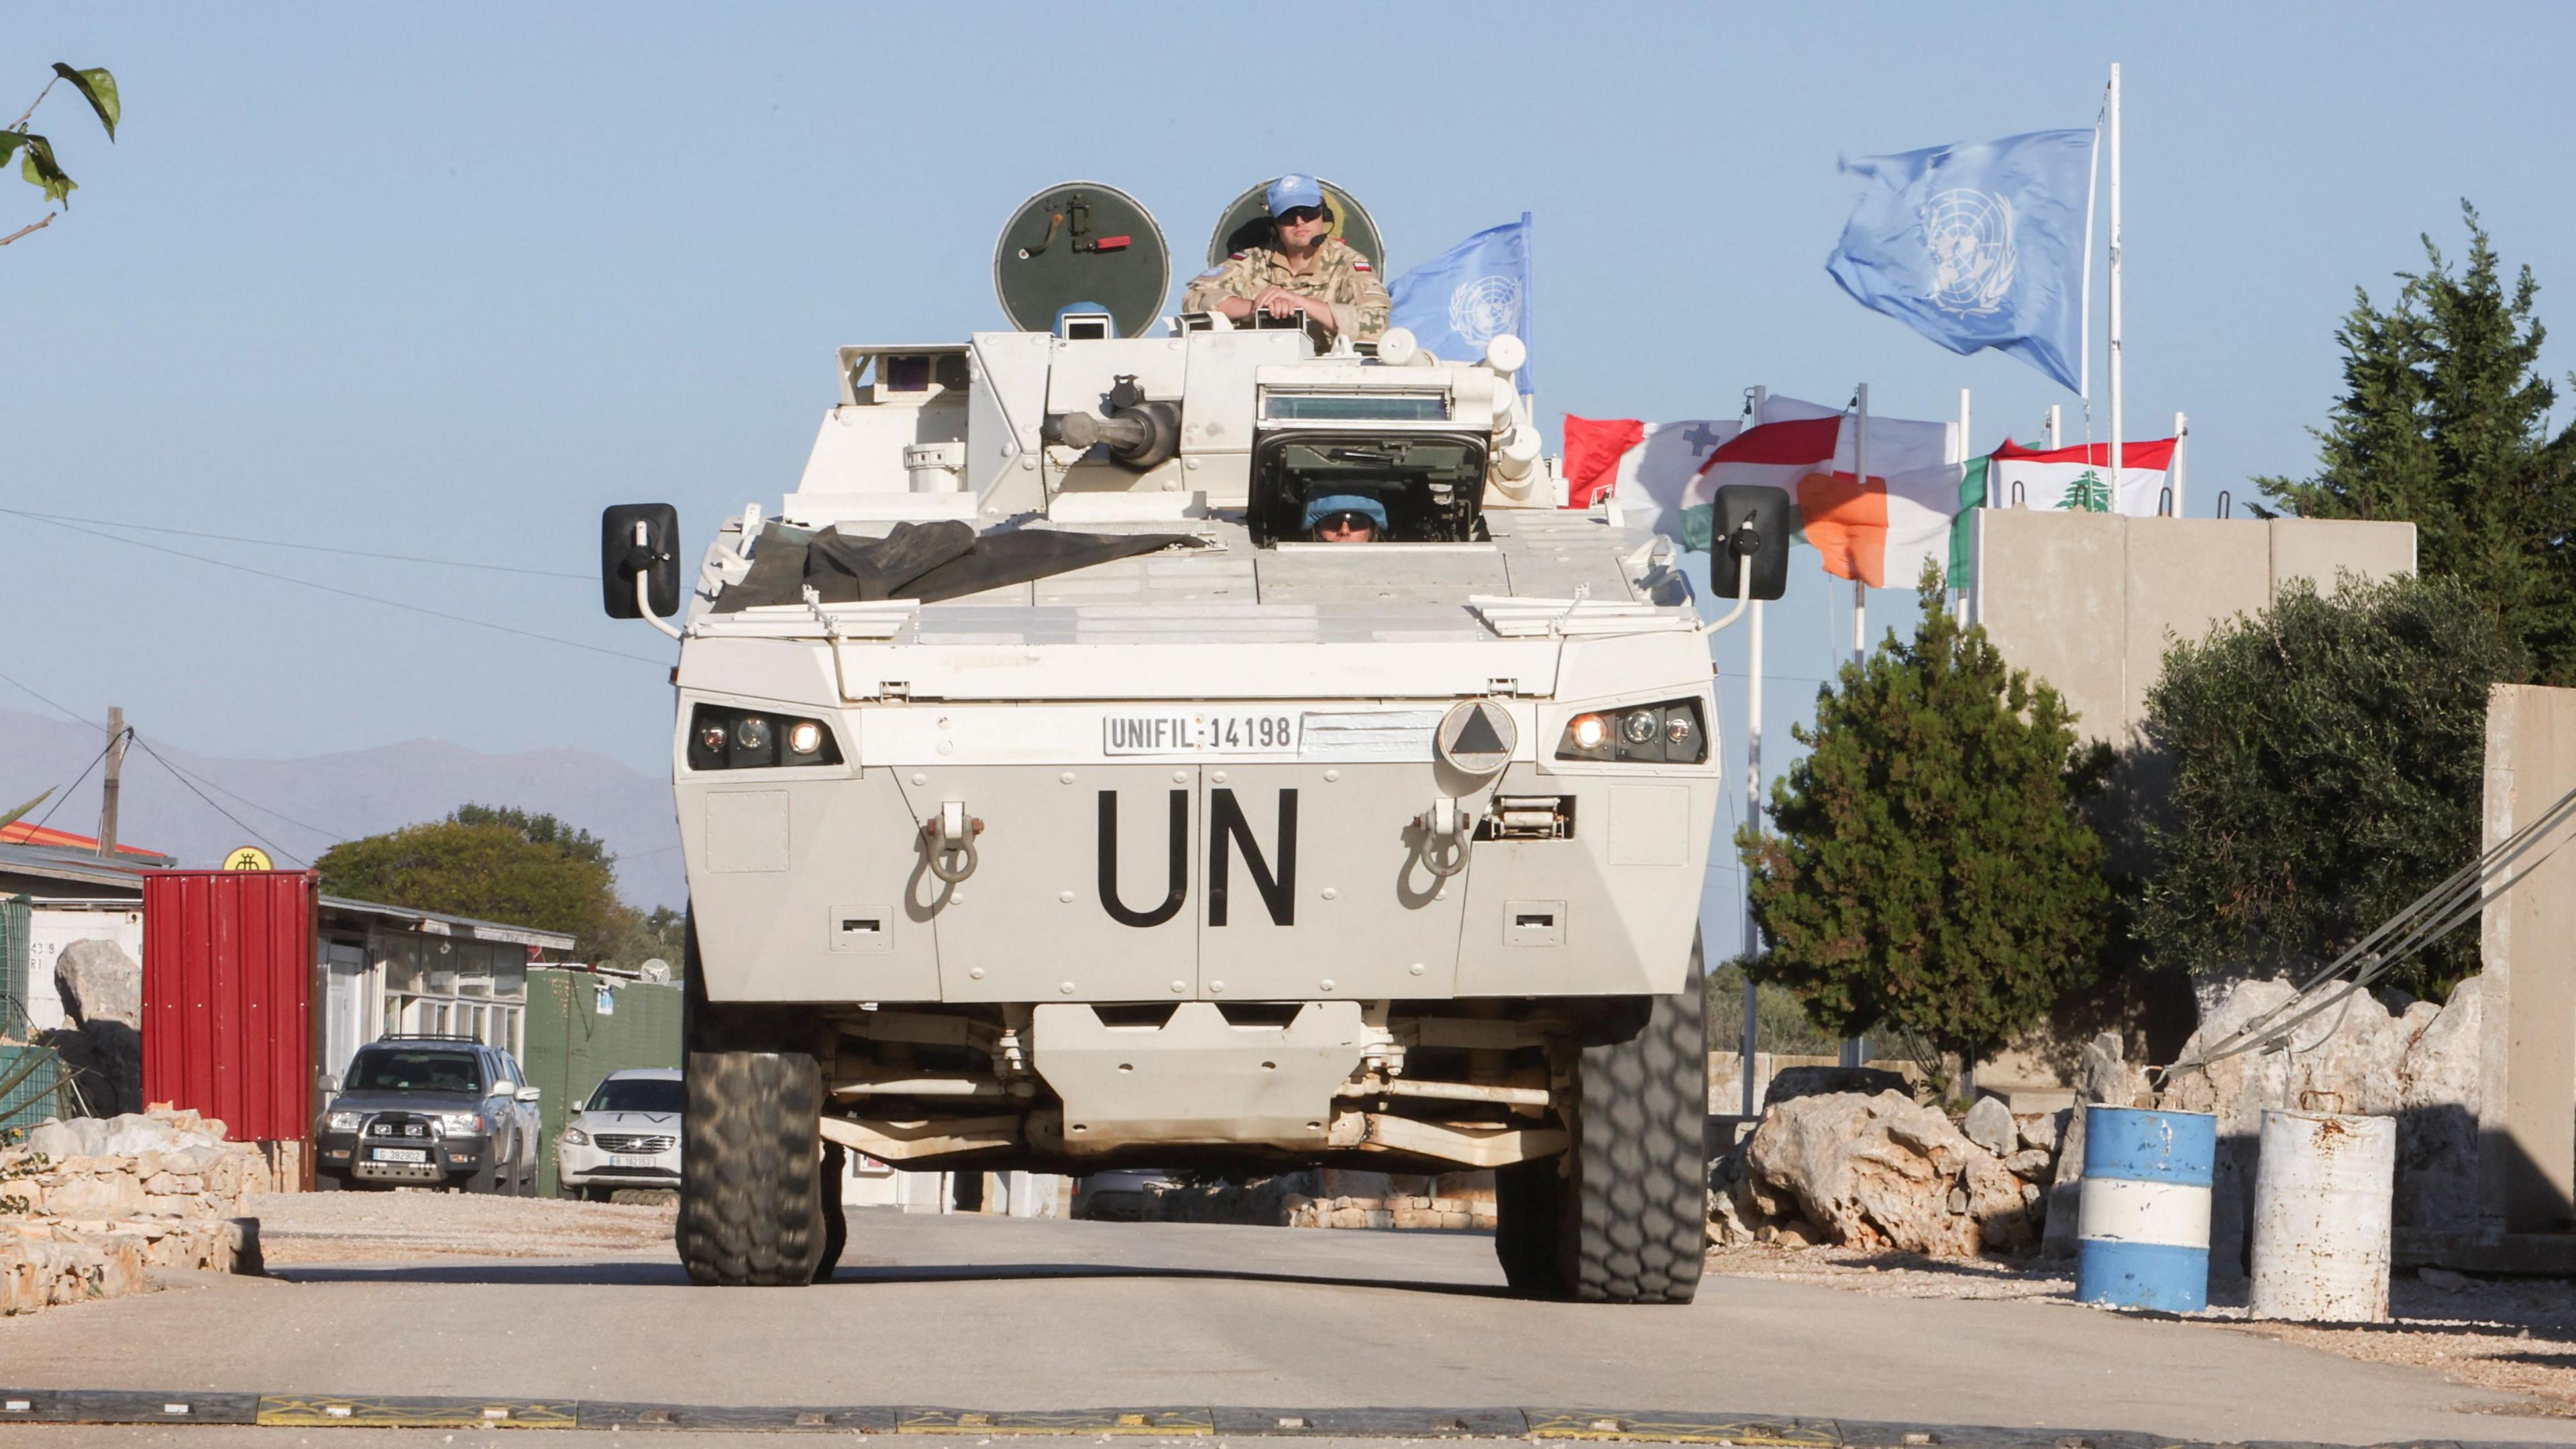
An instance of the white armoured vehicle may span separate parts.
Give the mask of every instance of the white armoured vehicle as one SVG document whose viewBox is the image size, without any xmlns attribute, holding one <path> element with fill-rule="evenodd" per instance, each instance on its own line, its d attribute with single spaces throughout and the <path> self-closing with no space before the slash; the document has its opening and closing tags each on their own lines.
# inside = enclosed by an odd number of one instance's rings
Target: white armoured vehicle
<svg viewBox="0 0 2576 1449">
<path fill-rule="evenodd" d="M 1110 187 L 1078 182 L 1040 194 L 1005 228 L 995 267 L 1011 329 L 952 343 L 848 346 L 810 462 L 777 513 L 728 520 L 684 589 L 669 506 L 612 507 L 603 523 L 606 605 L 680 637 L 674 782 L 692 900 L 680 1256 L 700 1283 L 802 1283 L 830 1270 L 845 1230 L 836 1199 L 842 1150 L 928 1170 L 1356 1166 L 1415 1173 L 1494 1169 L 1502 1266 L 1520 1290 L 1615 1301 L 1687 1301 L 1702 1258 L 1706 1073 L 1696 924 L 1719 790 L 1710 651 L 1671 545 L 1603 508 L 1573 512 L 1514 379 L 1521 343 L 1497 336 L 1480 359 L 1432 359 L 1395 332 L 1371 348 L 1290 324 L 1239 330 L 1212 316 L 1157 317 L 1169 284 L 1161 237 L 1139 205 Z M 1728 490 L 1718 577 L 1729 591 L 1777 597 L 1787 537 L 1773 490 Z M 1388 523 L 1374 543 L 1303 542 L 1309 501 L 1375 499 Z M 1364 212 L 1337 195 L 1346 233 L 1376 244 Z"/>
</svg>

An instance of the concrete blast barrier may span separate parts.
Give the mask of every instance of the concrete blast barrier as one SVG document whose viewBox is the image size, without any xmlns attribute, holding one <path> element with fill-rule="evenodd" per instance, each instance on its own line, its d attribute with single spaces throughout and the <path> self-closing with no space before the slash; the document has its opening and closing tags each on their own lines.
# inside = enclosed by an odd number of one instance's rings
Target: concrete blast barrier
<svg viewBox="0 0 2576 1449">
<path fill-rule="evenodd" d="M 2216 1143 L 2216 1117 L 2209 1114 L 2095 1106 L 2088 1109 L 2079 1213 L 2077 1291 L 2079 1301 L 2174 1312 L 2198 1312 L 2207 1306 L 2210 1202 Z"/>
<path fill-rule="evenodd" d="M 2389 1278 L 2397 1124 L 2395 1118 L 2272 1110 L 2263 1113 L 2252 1235 L 2252 1274 L 2248 1313 L 2256 1318 L 2319 1322 L 2380 1322 L 2389 1318 Z"/>
</svg>

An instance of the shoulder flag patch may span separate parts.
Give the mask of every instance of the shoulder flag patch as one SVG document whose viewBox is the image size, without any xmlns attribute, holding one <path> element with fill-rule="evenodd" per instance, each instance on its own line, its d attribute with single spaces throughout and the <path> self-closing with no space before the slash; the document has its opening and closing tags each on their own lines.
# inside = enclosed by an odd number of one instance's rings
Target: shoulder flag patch
<svg viewBox="0 0 2576 1449">
<path fill-rule="evenodd" d="M 1355 260 L 1353 264 L 1355 270 L 1362 272 L 1371 272 L 1373 269 L 1369 263 L 1365 260 Z"/>
<path fill-rule="evenodd" d="M 1242 260 L 1248 253 L 1241 251 L 1237 251 L 1230 254 L 1230 259 L 1235 260 Z"/>
<path fill-rule="evenodd" d="M 1226 269 L 1220 266 L 1211 268 L 1199 274 L 1197 279 L 1212 279 L 1221 277 Z"/>
</svg>

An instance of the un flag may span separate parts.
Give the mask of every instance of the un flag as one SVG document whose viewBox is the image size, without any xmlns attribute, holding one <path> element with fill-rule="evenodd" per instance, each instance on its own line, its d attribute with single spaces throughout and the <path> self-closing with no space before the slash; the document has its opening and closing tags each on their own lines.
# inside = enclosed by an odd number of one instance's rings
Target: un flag
<svg viewBox="0 0 2576 1449">
<path fill-rule="evenodd" d="M 1525 212 L 1519 221 L 1477 233 L 1436 258 L 1408 271 L 1391 283 L 1391 324 L 1413 332 L 1424 348 L 1451 362 L 1481 359 L 1491 338 L 1509 332 L 1527 343 L 1530 336 L 1530 214 Z M 1516 376 L 1523 393 L 1533 390 L 1531 369 L 1525 365 Z"/>
<path fill-rule="evenodd" d="M 2088 129 L 2029 133 L 1981 144 L 1948 146 L 1842 162 L 1842 169 L 1870 179 L 1826 268 L 1855 301 L 1900 320 L 1958 354 L 1993 348 L 2015 355 L 2070 389 L 2084 393 L 2086 270 L 2096 132 Z"/>
</svg>

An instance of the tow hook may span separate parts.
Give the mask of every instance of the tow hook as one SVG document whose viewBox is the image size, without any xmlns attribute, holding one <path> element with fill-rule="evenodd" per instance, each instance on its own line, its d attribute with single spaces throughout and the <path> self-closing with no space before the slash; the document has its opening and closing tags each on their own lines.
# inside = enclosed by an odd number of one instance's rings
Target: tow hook
<svg viewBox="0 0 2576 1449">
<path fill-rule="evenodd" d="M 1446 879 L 1458 874 L 1467 865 L 1474 822 L 1472 813 L 1460 809 L 1458 799 L 1444 796 L 1435 800 L 1432 810 L 1415 818 L 1414 824 L 1426 834 L 1421 854 L 1424 866 L 1435 878 Z"/>
<path fill-rule="evenodd" d="M 962 801 L 944 801 L 935 816 L 923 823 L 922 832 L 926 842 L 927 868 L 934 877 L 952 885 L 963 881 L 973 874 L 978 864 L 978 853 L 973 839 L 985 830 L 985 821 L 967 816 Z"/>
</svg>

